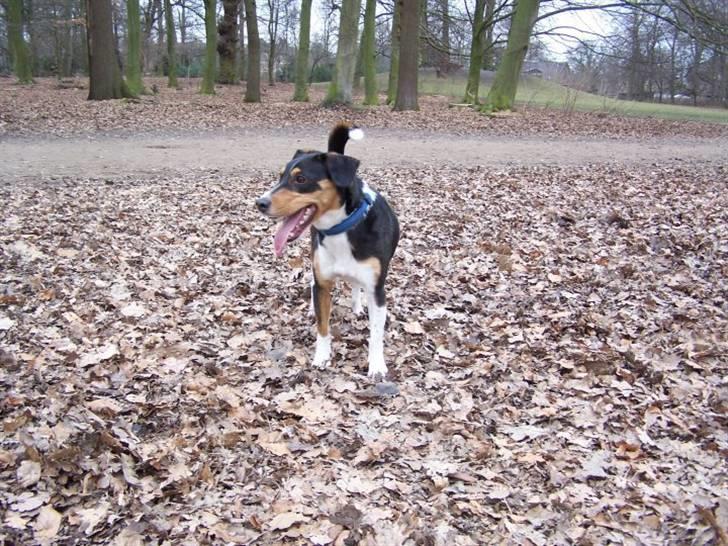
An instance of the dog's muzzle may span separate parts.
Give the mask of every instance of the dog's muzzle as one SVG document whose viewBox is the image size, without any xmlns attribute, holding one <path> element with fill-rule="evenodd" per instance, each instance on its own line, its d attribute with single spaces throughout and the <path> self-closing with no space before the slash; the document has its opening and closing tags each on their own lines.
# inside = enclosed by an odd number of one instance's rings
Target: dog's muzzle
<svg viewBox="0 0 728 546">
<path fill-rule="evenodd" d="M 267 194 L 255 200 L 256 206 L 261 213 L 268 214 L 271 204 L 271 199 Z"/>
</svg>

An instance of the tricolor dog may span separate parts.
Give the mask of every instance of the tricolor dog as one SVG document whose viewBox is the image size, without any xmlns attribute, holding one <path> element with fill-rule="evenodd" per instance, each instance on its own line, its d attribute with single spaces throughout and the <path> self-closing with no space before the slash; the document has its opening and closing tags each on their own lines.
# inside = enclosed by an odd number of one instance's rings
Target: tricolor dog
<svg viewBox="0 0 728 546">
<path fill-rule="evenodd" d="M 385 199 L 357 176 L 358 160 L 343 153 L 349 138 L 357 140 L 364 136 L 361 130 L 341 123 L 330 132 L 327 152 L 298 150 L 282 171 L 278 183 L 256 201 L 257 208 L 267 216 L 282 220 L 274 237 L 274 251 L 277 257 L 282 256 L 286 245 L 296 240 L 310 227 L 313 271 L 312 298 L 318 331 L 313 366 L 324 367 L 331 361 L 331 338 L 329 324 L 333 288 L 337 279 L 344 279 L 352 285 L 352 308 L 357 315 L 362 311 L 361 292 L 366 293 L 370 327 L 368 373 L 370 377 L 385 376 L 387 371 L 383 351 L 383 341 L 386 316 L 385 284 L 389 265 L 398 242 L 400 232 L 397 218 Z"/>
</svg>

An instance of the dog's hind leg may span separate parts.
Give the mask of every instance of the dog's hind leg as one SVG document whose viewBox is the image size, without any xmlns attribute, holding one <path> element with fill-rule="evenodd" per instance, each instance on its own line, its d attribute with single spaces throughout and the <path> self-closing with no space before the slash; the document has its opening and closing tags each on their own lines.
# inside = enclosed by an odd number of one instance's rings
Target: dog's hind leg
<svg viewBox="0 0 728 546">
<path fill-rule="evenodd" d="M 361 315 L 363 311 L 362 300 L 362 296 L 363 288 L 357 284 L 353 284 L 351 289 L 352 293 L 352 312 L 357 316 Z"/>
<path fill-rule="evenodd" d="M 331 308 L 331 291 L 333 283 L 329 281 L 320 282 L 315 279 L 312 288 L 312 296 L 316 318 L 317 330 L 317 335 L 315 353 L 313 361 L 313 366 L 318 367 L 324 367 L 328 365 L 331 359 L 331 338 L 329 330 L 329 323 Z"/>
<path fill-rule="evenodd" d="M 312 273 L 312 277 L 310 283 L 310 299 L 309 316 L 315 316 L 315 311 L 314 290 L 315 280 Z"/>
<path fill-rule="evenodd" d="M 368 306 L 370 333 L 369 344 L 368 367 L 368 377 L 373 378 L 381 377 L 383 380 L 387 373 L 387 367 L 384 360 L 384 353 L 383 349 L 385 325 L 387 312 L 383 286 L 380 285 L 375 288 L 374 292 L 368 294 Z"/>
</svg>

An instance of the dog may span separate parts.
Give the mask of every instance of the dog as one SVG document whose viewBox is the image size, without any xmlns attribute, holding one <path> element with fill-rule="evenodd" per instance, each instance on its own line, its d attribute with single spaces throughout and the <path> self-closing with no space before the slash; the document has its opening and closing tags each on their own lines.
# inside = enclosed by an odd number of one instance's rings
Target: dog
<svg viewBox="0 0 728 546">
<path fill-rule="evenodd" d="M 332 293 L 336 280 L 343 279 L 352 285 L 352 308 L 355 314 L 362 313 L 361 294 L 366 293 L 370 331 L 368 354 L 368 376 L 372 378 L 385 377 L 388 371 L 385 363 L 383 341 L 387 313 L 385 287 L 389 266 L 399 240 L 400 228 L 397 217 L 384 197 L 370 187 L 357 176 L 359 160 L 344 154 L 347 141 L 363 139 L 363 131 L 344 122 L 334 127 L 329 136 L 327 153 L 299 149 L 281 172 L 278 183 L 254 202 L 258 210 L 269 217 L 282 220 L 274 237 L 274 252 L 277 257 L 282 257 L 286 245 L 299 239 L 310 226 L 313 275 L 311 297 L 316 320 L 317 334 L 313 366 L 325 367 L 331 362 L 331 338 L 329 326 Z"/>
</svg>

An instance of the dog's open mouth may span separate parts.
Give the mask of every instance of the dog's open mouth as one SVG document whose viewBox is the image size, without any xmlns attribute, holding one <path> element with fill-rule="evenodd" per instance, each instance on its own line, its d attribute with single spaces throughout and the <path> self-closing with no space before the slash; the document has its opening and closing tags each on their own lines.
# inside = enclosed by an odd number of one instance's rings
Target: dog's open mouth
<svg viewBox="0 0 728 546">
<path fill-rule="evenodd" d="M 284 218 L 282 222 L 279 226 L 274 238 L 274 250 L 276 257 L 282 257 L 286 244 L 299 238 L 312 222 L 316 211 L 316 205 L 310 205 L 289 216 Z"/>
</svg>

